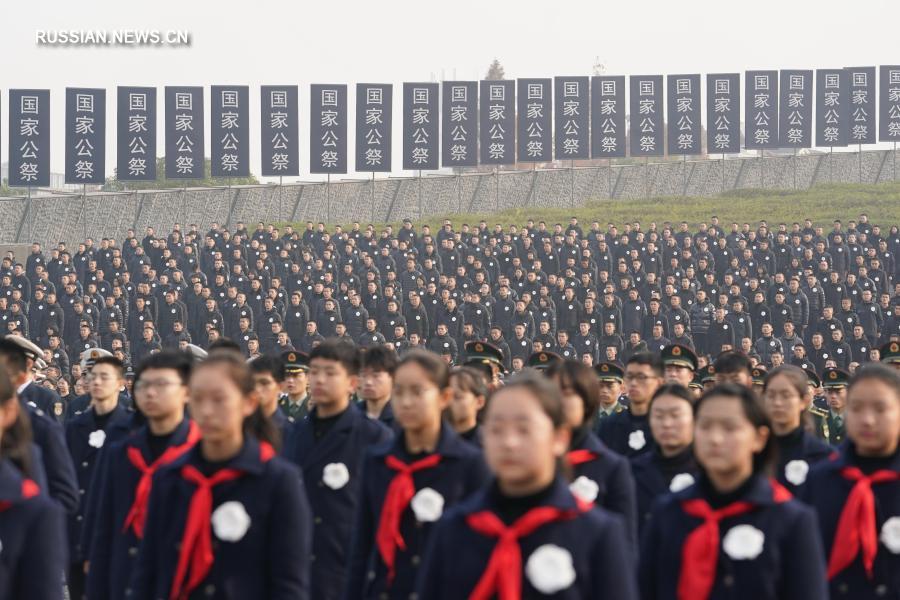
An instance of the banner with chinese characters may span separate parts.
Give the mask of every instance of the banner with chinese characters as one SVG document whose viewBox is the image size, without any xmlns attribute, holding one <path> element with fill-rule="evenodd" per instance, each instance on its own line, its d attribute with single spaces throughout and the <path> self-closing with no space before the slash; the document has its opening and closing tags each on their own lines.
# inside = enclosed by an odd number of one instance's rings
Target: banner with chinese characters
<svg viewBox="0 0 900 600">
<path fill-rule="evenodd" d="M 157 89 L 152 87 L 118 87 L 117 92 L 117 163 L 116 176 L 119 181 L 154 181 L 157 176 L 157 113 L 156 109 Z"/>
<path fill-rule="evenodd" d="M 845 147 L 848 143 L 849 121 L 849 96 L 847 74 L 843 69 L 818 69 L 816 73 L 816 123 L 815 127 L 816 135 L 815 145 L 821 147 Z"/>
<path fill-rule="evenodd" d="M 299 176 L 299 134 L 298 85 L 286 86 L 261 86 L 261 111 L 261 176 Z"/>
<path fill-rule="evenodd" d="M 875 104 L 876 94 L 876 70 L 874 66 L 868 67 L 851 67 L 846 69 L 850 96 L 850 125 L 848 142 L 855 144 L 874 144 L 877 140 Z"/>
<path fill-rule="evenodd" d="M 249 158 L 249 86 L 211 86 L 211 176 L 216 177 L 246 177 L 250 175 Z"/>
<path fill-rule="evenodd" d="M 693 155 L 701 153 L 701 101 L 700 74 L 689 74 L 685 75 L 667 75 L 667 147 L 669 155 Z"/>
<path fill-rule="evenodd" d="M 434 170 L 439 168 L 439 84 L 435 83 L 404 83 L 403 92 L 403 170 Z"/>
<path fill-rule="evenodd" d="M 482 80 L 480 84 L 479 126 L 480 130 L 480 165 L 500 165 L 513 164 L 515 160 L 515 85 L 513 81 L 492 81 Z"/>
<path fill-rule="evenodd" d="M 19 187 L 50 186 L 50 90 L 24 90 L 10 89 L 9 94 L 9 173 L 8 182 L 10 187 Z"/>
<path fill-rule="evenodd" d="M 663 79 L 661 75 L 652 76 L 630 76 L 630 154 L 635 157 L 646 156 L 662 156 L 664 152 L 663 139 Z"/>
<path fill-rule="evenodd" d="M 809 70 L 781 70 L 780 74 L 779 95 L 779 146 L 783 148 L 809 148 L 812 144 L 812 94 L 813 72 Z"/>
<path fill-rule="evenodd" d="M 459 167 L 476 166 L 478 158 L 477 146 L 478 142 L 478 85 L 476 81 L 444 81 L 442 85 L 442 127 L 441 132 L 442 140 L 442 167 Z"/>
<path fill-rule="evenodd" d="M 552 160 L 552 102 L 551 81 L 548 77 L 543 79 L 517 79 L 518 124 L 517 141 L 518 162 L 548 162 Z"/>
<path fill-rule="evenodd" d="M 613 158 L 626 156 L 626 117 L 625 94 L 625 76 L 593 76 L 591 80 L 591 154 L 593 158 Z"/>
<path fill-rule="evenodd" d="M 202 179 L 204 175 L 204 167 L 205 157 L 203 87 L 172 87 L 166 86 L 165 91 L 165 178 L 170 179 Z"/>
<path fill-rule="evenodd" d="M 106 100 L 106 89 L 66 88 L 65 170 L 65 181 L 69 184 L 103 184 L 105 180 Z"/>
<path fill-rule="evenodd" d="M 880 122 L 879 141 L 884 142 L 900 142 L 900 65 L 888 66 L 882 65 L 880 69 L 880 77 L 879 118 Z"/>
<path fill-rule="evenodd" d="M 777 71 L 746 71 L 745 76 L 745 136 L 744 147 L 748 149 L 773 149 L 778 147 L 778 76 Z"/>
<path fill-rule="evenodd" d="M 729 73 L 725 74 L 707 74 L 707 154 L 717 154 L 740 153 L 740 116 L 741 112 L 740 77 L 739 73 Z"/>
<path fill-rule="evenodd" d="M 310 112 L 310 172 L 314 174 L 347 174 L 347 123 L 348 117 L 347 86 L 343 84 L 311 84 Z"/>
<path fill-rule="evenodd" d="M 589 158 L 589 116 L 589 77 L 556 77 L 554 81 L 555 111 L 555 156 L 557 160 L 576 160 Z"/>
<path fill-rule="evenodd" d="M 392 163 L 391 157 L 392 141 L 392 84 L 356 84 L 356 145 L 355 170 L 362 172 L 390 172 Z"/>
</svg>

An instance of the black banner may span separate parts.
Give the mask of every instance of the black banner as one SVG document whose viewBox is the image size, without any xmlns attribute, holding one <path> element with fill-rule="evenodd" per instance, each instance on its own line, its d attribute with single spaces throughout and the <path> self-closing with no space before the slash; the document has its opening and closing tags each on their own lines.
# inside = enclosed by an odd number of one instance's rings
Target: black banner
<svg viewBox="0 0 900 600">
<path fill-rule="evenodd" d="M 745 71 L 745 133 L 744 148 L 749 149 L 773 149 L 778 147 L 778 72 L 774 71 Z"/>
<path fill-rule="evenodd" d="M 439 91 L 439 83 L 404 83 L 403 92 L 403 170 L 436 170 L 439 166 Z"/>
<path fill-rule="evenodd" d="M 554 81 L 555 111 L 555 156 L 557 160 L 576 160 L 589 158 L 589 111 L 590 107 L 589 94 L 589 77 L 556 77 Z"/>
<path fill-rule="evenodd" d="M 625 94 L 625 76 L 593 76 L 591 80 L 591 153 L 593 158 L 613 158 L 626 156 L 626 117 Z"/>
<path fill-rule="evenodd" d="M 875 80 L 876 75 L 875 66 L 869 67 L 852 67 L 846 69 L 850 96 L 850 125 L 848 142 L 856 144 L 874 144 L 877 140 L 875 104 L 876 93 Z"/>
<path fill-rule="evenodd" d="M 701 153 L 701 99 L 700 74 L 688 74 L 684 75 L 667 75 L 667 147 L 669 155 L 693 155 Z"/>
<path fill-rule="evenodd" d="M 204 112 L 202 87 L 167 87 L 165 89 L 165 104 L 166 108 L 165 121 L 165 175 L 167 179 L 202 179 L 204 175 L 205 149 L 204 144 Z"/>
<path fill-rule="evenodd" d="M 547 162 L 552 160 L 552 122 L 551 118 L 553 107 L 551 84 L 551 79 L 517 79 L 518 124 L 517 139 L 517 153 L 519 162 Z"/>
<path fill-rule="evenodd" d="M 480 105 L 479 110 L 480 140 L 480 163 L 484 165 L 496 165 L 513 164 L 515 160 L 515 89 L 513 81 L 492 81 L 482 80 L 480 84 Z"/>
<path fill-rule="evenodd" d="M 740 90 L 740 75 L 735 72 L 725 74 L 707 74 L 707 153 L 714 154 L 739 153 L 741 149 L 740 144 L 740 103 L 741 99 Z"/>
<path fill-rule="evenodd" d="M 310 141 L 310 172 L 314 174 L 345 174 L 347 170 L 347 122 L 348 118 L 347 99 L 347 86 L 343 84 L 311 84 Z"/>
<path fill-rule="evenodd" d="M 812 96 L 813 72 L 809 70 L 781 70 L 780 75 L 779 116 L 779 146 L 783 148 L 809 148 L 812 144 L 812 108 L 813 100 Z"/>
<path fill-rule="evenodd" d="M 456 167 L 477 166 L 478 114 L 478 84 L 474 81 L 451 81 L 442 83 L 442 167 Z"/>
<path fill-rule="evenodd" d="M 663 139 L 663 79 L 661 75 L 653 76 L 630 76 L 630 156 L 662 156 L 664 152 Z"/>
<path fill-rule="evenodd" d="M 882 65 L 880 69 L 880 78 L 879 119 L 880 123 L 879 136 L 879 142 L 900 142 L 900 65 L 888 66 Z"/>
<path fill-rule="evenodd" d="M 151 181 L 157 178 L 157 164 L 156 160 L 157 134 L 156 88 L 148 87 L 118 87 L 117 92 L 117 165 L 116 176 L 119 181 Z"/>
<path fill-rule="evenodd" d="M 357 84 L 356 93 L 356 143 L 355 170 L 361 172 L 390 172 L 392 163 L 392 84 Z"/>
<path fill-rule="evenodd" d="M 849 122 L 849 89 L 846 72 L 842 69 L 818 69 L 816 73 L 816 146 L 823 147 L 844 147 L 848 145 Z"/>
<path fill-rule="evenodd" d="M 261 176 L 299 176 L 299 126 L 298 103 L 298 86 L 261 86 Z"/>
<path fill-rule="evenodd" d="M 101 184 L 105 183 L 106 93 L 105 89 L 66 88 L 65 169 L 65 181 L 69 184 Z"/>
<path fill-rule="evenodd" d="M 9 170 L 8 182 L 10 187 L 31 187 L 38 186 L 45 187 L 50 185 L 50 90 L 22 90 L 10 89 L 9 94 Z"/>
<path fill-rule="evenodd" d="M 246 177 L 250 175 L 249 158 L 249 86 L 211 86 L 211 177 Z"/>
</svg>

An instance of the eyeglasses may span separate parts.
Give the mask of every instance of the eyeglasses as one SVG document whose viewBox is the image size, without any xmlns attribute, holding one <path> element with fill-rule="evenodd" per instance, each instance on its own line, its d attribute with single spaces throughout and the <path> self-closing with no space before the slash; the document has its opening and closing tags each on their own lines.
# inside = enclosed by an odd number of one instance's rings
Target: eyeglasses
<svg viewBox="0 0 900 600">
<path fill-rule="evenodd" d="M 623 379 L 627 382 L 631 382 L 644 383 L 651 379 L 655 378 L 644 374 L 625 374 Z"/>
</svg>

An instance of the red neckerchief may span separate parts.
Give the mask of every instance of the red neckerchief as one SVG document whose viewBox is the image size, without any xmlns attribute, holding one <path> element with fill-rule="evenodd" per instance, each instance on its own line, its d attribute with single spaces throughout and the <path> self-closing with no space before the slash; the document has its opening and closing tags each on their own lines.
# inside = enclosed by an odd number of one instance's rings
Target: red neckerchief
<svg viewBox="0 0 900 600">
<path fill-rule="evenodd" d="M 759 507 L 755 504 L 744 501 L 735 502 L 714 511 L 706 500 L 698 498 L 681 501 L 681 507 L 686 514 L 702 519 L 703 523 L 688 535 L 682 547 L 681 565 L 677 593 L 678 600 L 707 600 L 715 581 L 720 541 L 719 524 L 721 520 L 750 512 Z M 792 496 L 783 486 L 772 483 L 774 501 L 779 504 L 790 500 Z"/>
<path fill-rule="evenodd" d="M 598 455 L 587 449 L 581 449 L 577 450 L 568 451 L 565 456 L 567 463 L 571 466 L 575 466 L 595 460 Z"/>
<path fill-rule="evenodd" d="M 152 478 L 158 469 L 173 462 L 194 446 L 201 436 L 199 428 L 194 422 L 190 420 L 187 438 L 183 444 L 167 448 L 152 464 L 148 466 L 139 448 L 132 446 L 128 447 L 126 455 L 131 464 L 142 474 L 136 487 L 133 503 L 125 519 L 122 530 L 124 533 L 130 526 L 138 540 L 143 538 L 146 515 L 152 484 Z"/>
<path fill-rule="evenodd" d="M 194 589 L 205 579 L 215 561 L 212 548 L 211 523 L 213 497 L 212 488 L 218 484 L 235 480 L 245 473 L 236 469 L 221 469 L 208 478 L 191 465 L 184 465 L 181 469 L 181 477 L 197 486 L 190 501 L 182 539 L 177 567 L 170 594 L 170 600 L 186 600 Z M 274 450 L 267 442 L 260 442 L 260 460 L 265 463 L 275 456 Z"/>
<path fill-rule="evenodd" d="M 29 499 L 40 494 L 40 487 L 31 479 L 23 479 L 21 486 L 21 495 L 22 499 Z M 0 512 L 7 510 L 13 505 L 13 501 L 0 501 Z"/>
<path fill-rule="evenodd" d="M 425 458 L 410 464 L 406 464 L 392 455 L 388 455 L 384 460 L 387 467 L 397 472 L 387 489 L 376 535 L 376 542 L 382 559 L 388 570 L 388 582 L 392 582 L 395 574 L 395 565 L 396 551 L 398 547 L 402 550 L 406 550 L 406 544 L 400 532 L 401 517 L 415 494 L 415 488 L 412 473 L 431 468 L 437 465 L 441 459 L 441 454 L 433 454 Z"/>
<path fill-rule="evenodd" d="M 845 467 L 839 472 L 844 478 L 855 482 L 848 496 L 840 515 L 828 565 L 828 579 L 830 580 L 850 565 L 861 551 L 863 563 L 868 578 L 872 579 L 874 562 L 878 547 L 874 494 L 872 488 L 873 484 L 895 481 L 900 479 L 900 473 L 890 470 L 879 470 L 866 477 L 858 467 Z"/>
<path fill-rule="evenodd" d="M 466 517 L 466 523 L 476 532 L 487 537 L 498 538 L 486 568 L 470 596 L 468 600 L 488 600 L 495 597 L 501 600 L 520 600 L 522 587 L 522 560 L 519 539 L 528 535 L 547 523 L 574 518 L 580 514 L 591 509 L 594 504 L 584 502 L 576 498 L 577 509 L 562 509 L 550 506 L 542 506 L 531 509 L 509 526 L 505 525 L 493 512 L 486 510 L 471 514 Z"/>
</svg>

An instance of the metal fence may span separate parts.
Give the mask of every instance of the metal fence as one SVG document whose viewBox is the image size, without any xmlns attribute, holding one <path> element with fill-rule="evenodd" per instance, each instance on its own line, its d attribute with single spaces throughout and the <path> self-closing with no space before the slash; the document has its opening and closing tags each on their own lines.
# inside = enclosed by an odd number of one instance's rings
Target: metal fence
<svg viewBox="0 0 900 600">
<path fill-rule="evenodd" d="M 513 208 L 577 206 L 587 201 L 609 198 L 619 200 L 665 196 L 713 196 L 729 190 L 746 188 L 805 189 L 820 183 L 876 183 L 896 180 L 900 152 L 885 150 L 865 152 L 670 162 L 467 174 L 320 183 L 156 190 L 111 193 L 63 194 L 0 198 L 0 243 L 56 243 L 63 240 L 72 246 L 86 237 L 121 236 L 130 226 L 141 232 L 149 225 L 160 231 L 170 231 L 174 223 L 196 223 L 203 231 L 214 221 L 229 227 L 242 220 L 251 225 L 258 221 L 392 222 L 405 218 L 419 219 L 432 215 L 486 213 Z"/>
</svg>

